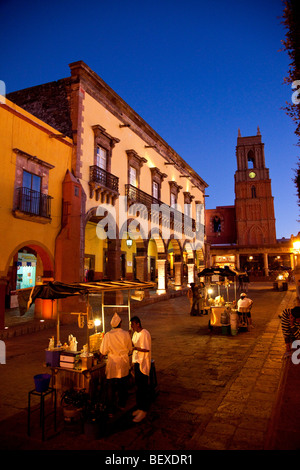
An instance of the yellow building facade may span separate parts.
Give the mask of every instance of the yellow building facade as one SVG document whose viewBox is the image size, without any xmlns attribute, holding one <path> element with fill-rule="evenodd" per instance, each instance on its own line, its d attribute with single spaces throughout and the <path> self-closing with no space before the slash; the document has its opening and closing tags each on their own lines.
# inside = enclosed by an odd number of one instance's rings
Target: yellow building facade
<svg viewBox="0 0 300 470">
<path fill-rule="evenodd" d="M 72 140 L 71 172 L 64 179 L 60 188 L 62 200 L 61 230 L 53 240 L 55 246 L 54 277 L 57 281 L 72 282 L 95 279 L 129 279 L 150 280 L 156 282 L 158 293 L 166 292 L 170 282 L 179 290 L 183 284 L 194 281 L 196 269 L 204 267 L 207 256 L 204 231 L 205 191 L 207 183 L 144 120 L 92 70 L 83 61 L 70 64 L 70 77 L 46 84 L 8 94 L 9 99 L 55 128 L 57 132 Z"/>
<path fill-rule="evenodd" d="M 0 232 L 1 236 L 0 251 L 0 282 L 1 288 L 0 319 L 1 327 L 4 328 L 4 307 L 10 308 L 14 296 L 9 296 L 9 292 L 13 292 L 18 289 L 31 287 L 42 280 L 54 277 L 55 263 L 55 243 L 57 236 L 61 229 L 62 197 L 62 184 L 67 171 L 71 169 L 72 149 L 73 145 L 71 139 L 58 136 L 58 131 L 3 97 L 0 106 L 0 137 L 2 181 L 0 187 Z"/>
<path fill-rule="evenodd" d="M 175 265 L 178 272 L 177 279 L 178 288 L 182 285 L 183 272 L 187 274 L 187 265 L 204 266 L 205 253 L 204 242 L 204 198 L 207 185 L 197 173 L 127 104 L 99 77 L 82 61 L 70 65 L 73 89 L 78 98 L 73 100 L 81 112 L 76 114 L 76 167 L 75 174 L 79 179 L 86 197 L 85 252 L 85 263 L 84 270 L 93 269 L 96 278 L 137 278 L 141 280 L 158 280 L 158 269 L 163 272 L 164 280 L 171 278 L 175 281 Z M 115 223 L 116 231 L 112 237 L 99 237 L 103 214 L 99 214 L 99 207 L 104 204 L 112 206 L 112 219 Z M 167 210 L 176 206 L 175 220 L 178 217 L 179 229 L 175 230 L 172 215 L 167 213 L 165 219 L 161 215 L 154 229 L 154 204 Z M 197 214 L 199 224 L 198 239 L 196 239 L 196 224 Z M 186 229 L 190 222 L 191 232 Z M 139 233 L 134 229 L 139 226 Z M 77 84 L 76 91 L 73 83 Z"/>
</svg>

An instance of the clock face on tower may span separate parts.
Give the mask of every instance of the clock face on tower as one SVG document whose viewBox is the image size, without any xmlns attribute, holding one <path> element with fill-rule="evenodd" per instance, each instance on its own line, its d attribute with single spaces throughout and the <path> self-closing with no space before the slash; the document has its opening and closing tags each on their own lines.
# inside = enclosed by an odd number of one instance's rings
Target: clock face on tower
<svg viewBox="0 0 300 470">
<path fill-rule="evenodd" d="M 252 180 L 253 179 L 256 177 L 256 173 L 253 171 L 252 170 L 249 174 L 249 176 Z"/>
</svg>

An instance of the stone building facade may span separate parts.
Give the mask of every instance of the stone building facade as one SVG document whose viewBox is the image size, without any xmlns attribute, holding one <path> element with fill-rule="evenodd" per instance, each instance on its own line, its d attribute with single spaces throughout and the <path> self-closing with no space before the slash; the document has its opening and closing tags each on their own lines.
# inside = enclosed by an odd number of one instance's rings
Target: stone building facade
<svg viewBox="0 0 300 470">
<path fill-rule="evenodd" d="M 279 266 L 295 267 L 292 248 L 290 240 L 276 241 L 276 231 L 274 207 L 269 170 L 265 164 L 264 144 L 258 127 L 256 135 L 242 137 L 239 130 L 236 149 L 237 169 L 234 176 L 235 186 L 235 204 L 231 206 L 220 206 L 206 211 L 206 228 L 207 240 L 210 245 L 210 265 L 229 265 L 234 268 L 249 271 L 260 277 L 269 275 L 269 271 Z"/>
<path fill-rule="evenodd" d="M 118 279 L 122 278 L 158 281 L 159 292 L 165 292 L 169 280 L 176 284 L 176 288 L 181 289 L 184 279 L 191 282 L 196 270 L 206 265 L 207 252 L 204 232 L 205 192 L 208 185 L 186 161 L 172 149 L 152 127 L 146 122 L 92 70 L 83 61 L 70 64 L 70 76 L 57 81 L 10 93 L 7 98 L 57 130 L 57 138 L 72 138 L 71 172 L 66 173 L 62 186 L 62 208 L 61 229 L 55 241 L 55 257 L 54 279 L 66 282 L 83 281 L 90 275 L 95 279 Z"/>
</svg>

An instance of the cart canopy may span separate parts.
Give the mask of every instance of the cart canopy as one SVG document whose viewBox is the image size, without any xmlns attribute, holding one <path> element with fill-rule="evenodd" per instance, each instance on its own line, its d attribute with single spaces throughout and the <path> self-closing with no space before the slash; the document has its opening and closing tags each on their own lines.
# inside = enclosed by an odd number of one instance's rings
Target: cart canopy
<svg viewBox="0 0 300 470">
<path fill-rule="evenodd" d="M 46 299 L 60 299 L 76 295 L 99 294 L 106 291 L 129 290 L 133 290 L 150 289 L 155 287 L 155 283 L 138 281 L 139 280 L 131 281 L 118 281 L 105 280 L 101 281 L 97 281 L 84 283 L 75 283 L 67 284 L 60 282 L 48 282 L 47 284 L 35 286 L 31 292 L 31 296 L 30 299 L 32 304 L 37 298 Z"/>
<path fill-rule="evenodd" d="M 237 274 L 237 272 L 236 272 L 228 267 L 228 266 L 223 267 L 225 268 L 218 267 L 206 268 L 201 271 L 198 273 L 198 277 L 211 276 L 216 275 L 220 275 L 225 277 L 232 276 L 236 276 Z"/>
</svg>

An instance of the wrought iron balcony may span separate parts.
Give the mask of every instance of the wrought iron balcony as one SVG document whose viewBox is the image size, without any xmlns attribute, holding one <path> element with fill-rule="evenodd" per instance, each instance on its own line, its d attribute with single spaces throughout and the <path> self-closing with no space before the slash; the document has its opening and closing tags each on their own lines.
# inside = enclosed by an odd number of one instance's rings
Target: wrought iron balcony
<svg viewBox="0 0 300 470">
<path fill-rule="evenodd" d="M 99 167 L 100 166 L 92 165 L 94 166 L 90 166 L 90 183 L 97 183 L 111 190 L 118 192 L 119 186 L 119 179 L 118 177 Z"/>
<path fill-rule="evenodd" d="M 16 189 L 16 200 L 15 211 L 19 211 L 23 213 L 27 214 L 31 216 L 37 216 L 46 218 L 50 219 L 51 215 L 51 201 L 52 197 L 42 193 L 30 189 L 25 187 L 20 187 Z"/>
<path fill-rule="evenodd" d="M 105 196 L 111 198 L 113 205 L 115 200 L 119 193 L 119 179 L 118 177 L 103 169 L 96 165 L 92 165 L 94 166 L 90 166 L 90 174 L 89 178 L 90 192 L 90 197 L 92 198 L 95 191 L 97 201 L 101 195 L 103 200 Z"/>
<path fill-rule="evenodd" d="M 148 211 L 148 215 L 152 214 L 151 213 L 152 205 L 155 204 L 165 207 L 165 213 L 159 214 L 159 219 L 160 223 L 162 223 L 169 218 L 170 224 L 170 228 L 176 230 L 182 230 L 184 222 L 194 231 L 196 230 L 196 224 L 195 219 L 192 218 L 172 207 L 166 204 L 145 192 L 129 184 L 125 184 L 125 195 L 127 196 L 129 204 L 136 203 L 142 204 L 146 207 Z"/>
</svg>

